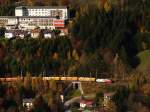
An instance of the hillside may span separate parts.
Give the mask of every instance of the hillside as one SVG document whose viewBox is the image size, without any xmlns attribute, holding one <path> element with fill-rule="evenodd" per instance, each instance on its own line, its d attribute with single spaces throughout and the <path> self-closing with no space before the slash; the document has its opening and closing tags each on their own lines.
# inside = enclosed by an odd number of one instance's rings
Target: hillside
<svg viewBox="0 0 150 112">
<path fill-rule="evenodd" d="M 140 71 L 149 71 L 150 69 L 150 50 L 146 50 L 141 52 L 137 55 L 140 60 L 140 63 L 137 69 Z"/>
</svg>

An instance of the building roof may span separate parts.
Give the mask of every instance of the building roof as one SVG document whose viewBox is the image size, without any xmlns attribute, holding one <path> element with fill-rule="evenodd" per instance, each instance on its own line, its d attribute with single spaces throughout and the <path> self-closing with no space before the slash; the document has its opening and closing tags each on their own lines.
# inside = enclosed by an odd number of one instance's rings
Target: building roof
<svg viewBox="0 0 150 112">
<path fill-rule="evenodd" d="M 104 96 L 109 96 L 110 97 L 114 95 L 115 93 L 116 92 L 112 92 L 108 93 L 104 93 Z"/>
<path fill-rule="evenodd" d="M 24 8 L 31 9 L 66 9 L 68 7 L 66 6 L 18 6 L 20 7 L 16 7 L 16 9 L 20 9 Z"/>
<path fill-rule="evenodd" d="M 87 105 L 91 105 L 95 102 L 92 100 L 81 100 L 80 103 L 83 103 Z"/>
<path fill-rule="evenodd" d="M 10 30 L 6 30 L 5 33 L 9 33 L 20 34 L 27 34 L 28 32 L 28 31 L 16 29 L 12 29 Z"/>
<path fill-rule="evenodd" d="M 42 31 L 38 28 L 34 29 L 30 32 L 33 33 L 40 33 Z"/>
<path fill-rule="evenodd" d="M 0 18 L 18 18 L 15 16 L 0 16 Z"/>
<path fill-rule="evenodd" d="M 23 103 L 32 103 L 34 99 L 30 98 L 31 99 L 23 99 Z"/>
<path fill-rule="evenodd" d="M 52 33 L 52 30 L 43 30 L 43 33 L 46 34 Z"/>
<path fill-rule="evenodd" d="M 0 18 L 16 18 L 14 19 L 23 18 L 45 18 L 56 19 L 56 17 L 48 16 L 0 16 Z"/>
</svg>

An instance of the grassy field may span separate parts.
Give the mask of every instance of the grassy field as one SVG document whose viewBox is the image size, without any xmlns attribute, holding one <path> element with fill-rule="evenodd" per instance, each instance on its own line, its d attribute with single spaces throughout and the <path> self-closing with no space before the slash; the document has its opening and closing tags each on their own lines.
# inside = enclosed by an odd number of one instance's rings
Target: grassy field
<svg viewBox="0 0 150 112">
<path fill-rule="evenodd" d="M 139 60 L 140 58 L 140 63 L 138 67 L 136 68 L 140 71 L 145 71 L 150 70 L 150 50 L 146 50 L 142 52 L 141 51 L 138 55 Z"/>
</svg>

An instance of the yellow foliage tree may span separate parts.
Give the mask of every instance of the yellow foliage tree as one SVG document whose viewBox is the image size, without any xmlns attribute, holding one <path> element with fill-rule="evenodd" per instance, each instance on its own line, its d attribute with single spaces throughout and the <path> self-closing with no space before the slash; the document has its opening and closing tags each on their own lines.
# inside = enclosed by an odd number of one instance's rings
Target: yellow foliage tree
<svg viewBox="0 0 150 112">
<path fill-rule="evenodd" d="M 36 84 L 37 81 L 37 77 L 36 79 L 32 79 L 31 85 L 32 83 L 32 88 L 35 92 L 37 89 L 37 82 Z"/>
<path fill-rule="evenodd" d="M 55 91 L 56 89 L 56 87 L 57 85 L 55 80 L 50 80 L 49 82 L 49 86 L 51 90 Z"/>
<path fill-rule="evenodd" d="M 117 109 L 115 104 L 111 101 L 109 101 L 107 105 L 107 110 L 106 108 L 107 112 L 117 112 Z"/>
<path fill-rule="evenodd" d="M 50 89 L 49 86 L 49 82 L 47 80 L 43 80 L 44 88 L 45 91 L 48 91 Z"/>
<path fill-rule="evenodd" d="M 150 92 L 150 83 L 148 84 L 146 84 L 141 87 L 141 89 L 145 95 L 148 95 Z"/>
<path fill-rule="evenodd" d="M 24 78 L 24 86 L 26 90 L 27 88 L 27 90 L 31 88 L 31 79 L 30 74 L 26 74 L 28 75 Z"/>
<path fill-rule="evenodd" d="M 74 59 L 78 61 L 79 60 L 79 56 L 76 50 L 74 48 L 72 55 Z"/>
<path fill-rule="evenodd" d="M 71 58 L 71 53 L 72 52 L 68 51 L 67 56 L 68 60 L 72 59 Z"/>
<path fill-rule="evenodd" d="M 32 6 L 33 6 L 34 2 L 33 4 L 33 0 L 27 0 L 27 5 Z"/>
<path fill-rule="evenodd" d="M 99 0 L 99 2 L 100 8 L 104 8 L 104 7 L 106 0 Z"/>
<path fill-rule="evenodd" d="M 58 60 L 59 56 L 59 54 L 55 52 L 53 55 L 53 59 Z"/>
<path fill-rule="evenodd" d="M 59 0 L 59 5 L 66 6 L 70 5 L 69 4 L 69 0 Z"/>
<path fill-rule="evenodd" d="M 106 1 L 104 5 L 104 8 L 106 12 L 109 12 L 111 9 L 112 8 L 110 3 L 107 1 Z"/>
</svg>

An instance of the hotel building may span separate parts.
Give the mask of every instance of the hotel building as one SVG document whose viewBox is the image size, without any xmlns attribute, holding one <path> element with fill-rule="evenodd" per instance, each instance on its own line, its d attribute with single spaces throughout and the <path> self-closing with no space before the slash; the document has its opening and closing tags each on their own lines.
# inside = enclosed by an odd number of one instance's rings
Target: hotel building
<svg viewBox="0 0 150 112">
<path fill-rule="evenodd" d="M 6 27 L 6 29 L 11 29 L 16 28 L 26 30 L 30 30 L 34 29 L 38 27 L 41 29 L 50 29 L 61 28 L 61 29 L 65 27 L 65 22 L 68 18 L 68 11 L 67 7 L 63 6 L 35 6 L 31 7 L 27 6 L 19 6 L 21 7 L 16 7 L 15 12 L 15 16 L 1 16 L 0 19 L 0 26 L 2 27 Z"/>
<path fill-rule="evenodd" d="M 18 17 L 23 16 L 41 16 L 48 17 L 52 17 L 60 19 L 67 20 L 68 18 L 68 10 L 66 6 L 32 6 L 34 7 L 30 6 L 19 6 L 21 7 L 16 7 L 15 12 L 15 16 L 20 16 Z"/>
</svg>

